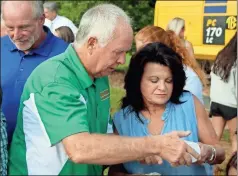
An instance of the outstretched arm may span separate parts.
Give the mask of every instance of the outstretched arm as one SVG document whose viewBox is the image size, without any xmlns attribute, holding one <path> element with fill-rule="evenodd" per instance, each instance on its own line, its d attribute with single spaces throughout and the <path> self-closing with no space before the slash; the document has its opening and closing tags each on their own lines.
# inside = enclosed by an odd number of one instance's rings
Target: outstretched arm
<svg viewBox="0 0 238 176">
<path fill-rule="evenodd" d="M 146 137 L 127 137 L 115 135 L 90 134 L 88 133 L 80 133 L 69 136 L 63 139 L 63 144 L 69 157 L 73 162 L 78 163 L 96 164 L 103 165 L 109 165 L 127 162 L 153 155 L 158 155 L 169 162 L 174 166 L 179 165 L 180 162 L 183 162 L 190 158 L 190 154 L 198 159 L 200 156 L 179 137 L 184 137 L 190 134 L 190 132 L 185 132 L 172 132 L 168 134 L 161 136 L 161 135 Z"/>
</svg>

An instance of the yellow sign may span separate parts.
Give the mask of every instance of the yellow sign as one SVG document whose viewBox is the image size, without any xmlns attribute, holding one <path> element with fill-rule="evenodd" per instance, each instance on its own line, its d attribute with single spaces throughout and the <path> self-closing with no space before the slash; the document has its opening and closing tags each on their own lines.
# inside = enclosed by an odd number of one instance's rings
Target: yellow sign
<svg viewBox="0 0 238 176">
<path fill-rule="evenodd" d="M 216 26 L 216 24 L 217 20 L 215 19 L 208 19 L 207 22 L 206 26 L 208 27 L 209 26 L 214 26 L 212 27 Z"/>
<path fill-rule="evenodd" d="M 226 20 L 226 29 L 232 30 L 236 29 L 237 25 L 237 20 L 236 16 L 229 16 Z"/>
</svg>

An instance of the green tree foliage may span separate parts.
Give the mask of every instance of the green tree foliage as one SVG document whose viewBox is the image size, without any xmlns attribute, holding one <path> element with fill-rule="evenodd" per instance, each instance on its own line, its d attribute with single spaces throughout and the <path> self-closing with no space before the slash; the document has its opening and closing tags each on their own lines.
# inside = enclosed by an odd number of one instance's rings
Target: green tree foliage
<svg viewBox="0 0 238 176">
<path fill-rule="evenodd" d="M 89 8 L 101 3 L 111 3 L 116 5 L 120 7 L 130 16 L 132 20 L 133 28 L 134 33 L 135 33 L 145 26 L 147 25 L 151 25 L 153 24 L 154 14 L 154 8 L 153 8 L 149 6 L 149 2 L 151 2 L 154 0 L 85 0 L 69 1 L 66 0 L 62 1 L 56 1 L 59 6 L 59 9 L 58 14 L 66 17 L 73 21 L 76 26 L 78 26 L 80 22 L 82 16 Z M 135 45 L 133 42 L 132 50 L 128 53 L 132 54 L 135 50 Z M 51 0 L 49 1 L 53 1 L 55 0 Z"/>
<path fill-rule="evenodd" d="M 123 1 L 111 0 L 108 2 L 111 2 L 117 5 L 127 12 L 128 15 L 132 18 L 133 24 L 133 28 L 135 32 L 147 25 L 153 25 L 154 14 L 154 10 L 153 8 L 149 6 L 149 1 L 147 0 L 129 0 Z"/>
<path fill-rule="evenodd" d="M 102 0 L 88 0 L 90 1 L 84 0 L 80 0 L 76 1 L 56 1 L 59 5 L 59 14 L 67 17 L 72 20 L 75 24 L 77 26 L 79 25 L 80 21 L 81 18 L 84 12 L 89 8 L 97 4 L 108 2 L 106 3 L 112 3 L 117 5 L 127 12 L 127 13 L 132 19 L 133 24 L 133 28 L 135 32 L 142 28 L 143 27 L 150 24 L 153 24 L 154 13 L 154 9 L 153 8 L 149 6 L 149 0 L 121 0 L 123 1 L 115 0 L 110 0 L 106 1 Z"/>
</svg>

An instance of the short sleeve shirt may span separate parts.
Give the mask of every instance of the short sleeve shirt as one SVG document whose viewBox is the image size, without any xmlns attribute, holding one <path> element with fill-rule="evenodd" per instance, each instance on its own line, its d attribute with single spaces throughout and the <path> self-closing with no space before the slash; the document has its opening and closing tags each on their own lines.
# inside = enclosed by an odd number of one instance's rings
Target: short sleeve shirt
<svg viewBox="0 0 238 176">
<path fill-rule="evenodd" d="M 1 38 L 1 84 L 3 95 L 2 106 L 2 110 L 6 118 L 7 122 L 7 131 L 9 143 L 10 144 L 17 120 L 17 116 L 19 108 L 20 100 L 25 83 L 28 78 L 34 69 L 43 62 L 54 56 L 60 54 L 65 51 L 68 46 L 68 44 L 61 39 L 53 35 L 47 27 L 43 27 L 46 34 L 46 37 L 37 48 L 31 49 L 29 53 L 26 54 L 22 51 L 17 49 L 14 43 L 10 40 L 9 36 L 5 36 Z"/>
<path fill-rule="evenodd" d="M 29 78 L 24 89 L 21 101 L 16 130 L 14 134 L 10 152 L 9 174 L 26 175 L 102 175 L 102 167 L 97 165 L 81 164 L 73 163 L 68 157 L 61 141 L 68 136 L 81 132 L 98 133 L 104 134 L 107 130 L 108 120 L 110 112 L 109 86 L 107 77 L 98 78 L 93 81 L 89 76 L 72 46 L 73 45 L 69 45 L 65 52 L 45 62 L 35 69 Z"/>
</svg>

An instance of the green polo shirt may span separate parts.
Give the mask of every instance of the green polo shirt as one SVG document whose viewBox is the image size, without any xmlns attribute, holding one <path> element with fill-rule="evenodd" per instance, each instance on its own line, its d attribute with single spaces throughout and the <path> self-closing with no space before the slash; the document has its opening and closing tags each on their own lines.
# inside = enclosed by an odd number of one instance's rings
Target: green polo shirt
<svg viewBox="0 0 238 176">
<path fill-rule="evenodd" d="M 102 166 L 85 164 L 77 164 L 72 162 L 68 157 L 61 141 L 68 136 L 82 132 L 97 133 L 106 133 L 110 112 L 109 85 L 107 77 L 98 78 L 93 81 L 86 71 L 71 44 L 65 52 L 46 61 L 36 68 L 28 79 L 22 95 L 16 128 L 10 150 L 9 174 L 22 175 L 100 175 L 102 172 Z"/>
</svg>

